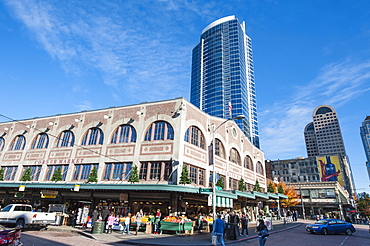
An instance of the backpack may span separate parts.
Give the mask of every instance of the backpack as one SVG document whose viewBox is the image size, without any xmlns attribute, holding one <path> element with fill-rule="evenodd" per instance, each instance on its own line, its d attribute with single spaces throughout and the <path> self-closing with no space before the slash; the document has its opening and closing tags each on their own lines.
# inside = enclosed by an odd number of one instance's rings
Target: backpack
<svg viewBox="0 0 370 246">
<path fill-rule="evenodd" d="M 264 237 L 268 237 L 269 236 L 269 232 L 268 232 L 267 228 L 264 228 L 260 233 L 260 234 L 264 239 Z"/>
</svg>

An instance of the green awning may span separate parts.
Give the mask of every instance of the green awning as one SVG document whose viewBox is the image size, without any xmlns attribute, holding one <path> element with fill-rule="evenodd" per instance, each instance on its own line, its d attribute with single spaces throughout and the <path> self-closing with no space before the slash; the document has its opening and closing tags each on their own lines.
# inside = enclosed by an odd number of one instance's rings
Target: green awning
<svg viewBox="0 0 370 246">
<path fill-rule="evenodd" d="M 172 191 L 194 193 L 199 193 L 199 188 L 190 186 L 178 185 L 156 184 L 87 184 L 79 183 L 80 187 L 80 190 L 117 190 L 121 191 L 126 190 L 135 190 L 146 191 L 144 190 L 153 191 Z M 0 182 L 0 187 L 18 187 L 25 184 L 26 188 L 31 188 L 54 189 L 73 189 L 76 183 L 14 183 Z"/>
<path fill-rule="evenodd" d="M 288 196 L 284 195 L 285 194 L 278 193 L 280 199 L 288 199 Z"/>
<path fill-rule="evenodd" d="M 259 192 L 253 191 L 253 194 L 257 197 L 266 199 L 270 199 L 269 198 L 268 194 Z"/>
<path fill-rule="evenodd" d="M 249 192 L 244 192 L 236 190 L 233 192 L 238 196 L 244 197 L 252 199 L 255 199 L 255 195 Z"/>
<path fill-rule="evenodd" d="M 279 197 L 278 193 L 271 193 L 267 192 L 268 195 L 270 199 L 279 199 Z"/>
</svg>

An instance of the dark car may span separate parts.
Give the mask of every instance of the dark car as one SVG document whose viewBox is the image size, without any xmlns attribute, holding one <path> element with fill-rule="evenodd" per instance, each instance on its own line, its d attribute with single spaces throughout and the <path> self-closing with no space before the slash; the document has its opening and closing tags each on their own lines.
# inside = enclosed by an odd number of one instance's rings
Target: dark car
<svg viewBox="0 0 370 246">
<path fill-rule="evenodd" d="M 351 223 L 348 223 L 342 220 L 336 219 L 323 219 L 325 220 L 320 220 L 312 224 L 306 226 L 306 231 L 310 232 L 311 233 L 320 233 L 326 235 L 330 233 L 344 233 L 348 235 L 353 235 L 351 234 L 355 232 L 355 229 Z"/>
</svg>

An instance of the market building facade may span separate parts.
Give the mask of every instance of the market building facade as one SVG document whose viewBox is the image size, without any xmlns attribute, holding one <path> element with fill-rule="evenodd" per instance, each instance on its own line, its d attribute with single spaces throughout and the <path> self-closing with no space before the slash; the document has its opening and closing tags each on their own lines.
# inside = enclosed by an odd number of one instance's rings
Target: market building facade
<svg viewBox="0 0 370 246">
<path fill-rule="evenodd" d="M 217 191 L 217 210 L 230 209 L 247 209 L 256 214 L 261 202 L 273 199 L 280 199 L 279 195 L 252 191 L 257 179 L 262 189 L 266 191 L 266 175 L 264 161 L 264 153 L 253 145 L 245 136 L 235 122 L 211 116 L 203 112 L 182 97 L 171 100 L 148 103 L 61 115 L 0 123 L 0 166 L 3 171 L 4 180 L 0 182 L 0 205 L 12 203 L 29 203 L 40 209 L 45 209 L 49 204 L 64 203 L 71 210 L 80 209 L 80 213 L 88 214 L 97 206 L 109 206 L 118 214 L 125 214 L 142 209 L 148 214 L 160 208 L 164 213 L 209 213 L 210 199 L 212 183 L 210 178 L 213 168 L 210 164 L 209 148 L 213 139 L 212 129 L 223 124 L 215 134 L 215 168 L 217 176 L 223 181 L 224 189 Z M 183 185 L 179 183 L 183 166 L 187 168 L 191 184 Z M 127 182 L 135 165 L 138 169 L 139 183 Z M 93 169 L 97 169 L 97 182 L 88 183 L 87 180 Z M 238 191 L 238 184 L 242 177 L 248 190 L 244 192 Z M 61 171 L 62 181 L 52 182 L 52 177 L 57 170 Z M 31 172 L 30 176 L 32 181 L 20 181 L 27 169 Z"/>
</svg>

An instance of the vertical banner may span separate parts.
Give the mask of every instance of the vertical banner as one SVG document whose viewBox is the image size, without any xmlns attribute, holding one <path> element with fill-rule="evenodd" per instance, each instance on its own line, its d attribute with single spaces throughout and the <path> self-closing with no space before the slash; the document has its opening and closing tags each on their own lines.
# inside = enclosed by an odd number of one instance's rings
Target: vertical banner
<svg viewBox="0 0 370 246">
<path fill-rule="evenodd" d="M 344 186 L 343 175 L 343 170 L 341 170 L 340 162 L 338 156 L 325 156 L 321 157 L 316 157 L 321 181 L 337 181 L 343 186 Z"/>
<path fill-rule="evenodd" d="M 208 148 L 208 151 L 209 155 L 208 153 L 209 159 L 209 165 L 213 165 L 214 164 L 213 161 L 213 143 L 211 143 Z"/>
</svg>

